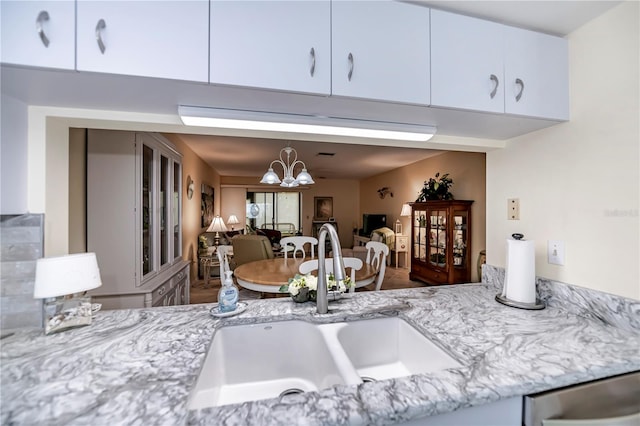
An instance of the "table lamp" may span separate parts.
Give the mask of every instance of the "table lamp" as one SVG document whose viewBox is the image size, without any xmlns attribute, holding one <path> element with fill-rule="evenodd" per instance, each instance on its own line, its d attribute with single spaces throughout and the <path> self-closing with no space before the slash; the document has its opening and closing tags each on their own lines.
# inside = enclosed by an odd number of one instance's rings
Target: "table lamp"
<svg viewBox="0 0 640 426">
<path fill-rule="evenodd" d="M 234 231 L 234 226 L 232 225 L 238 224 L 240 223 L 236 215 L 235 214 L 231 214 L 228 219 L 227 224 L 230 225 L 231 225 L 231 230 Z"/>
<path fill-rule="evenodd" d="M 407 217 L 411 215 L 411 207 L 408 203 L 404 203 L 402 207 L 400 215 L 402 217 Z M 396 234 L 402 235 L 402 224 L 399 219 L 396 222 Z"/>
<path fill-rule="evenodd" d="M 219 236 L 219 232 L 226 232 L 227 230 L 224 221 L 219 215 L 214 217 L 208 229 L 207 228 L 207 232 L 215 232 L 214 245 L 218 247 L 220 238 Z"/>
<path fill-rule="evenodd" d="M 58 257 L 42 258 L 37 260 L 34 291 L 34 299 L 44 299 L 44 308 L 45 334 L 50 334 L 77 327 L 91 324 L 92 314 L 91 297 L 86 295 L 86 291 L 100 287 L 102 283 L 95 253 L 82 253 Z"/>
</svg>

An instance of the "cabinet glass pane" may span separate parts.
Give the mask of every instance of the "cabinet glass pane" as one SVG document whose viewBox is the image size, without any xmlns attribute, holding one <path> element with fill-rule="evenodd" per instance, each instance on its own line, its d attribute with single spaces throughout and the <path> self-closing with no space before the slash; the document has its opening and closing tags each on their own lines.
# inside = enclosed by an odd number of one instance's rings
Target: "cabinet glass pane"
<svg viewBox="0 0 640 426">
<path fill-rule="evenodd" d="M 413 212 L 414 244 L 412 252 L 412 256 L 417 259 L 424 262 L 427 258 L 427 232 L 428 234 L 427 225 L 426 212 L 423 210 L 417 210 Z"/>
<path fill-rule="evenodd" d="M 446 265 L 447 231 L 446 224 L 447 211 L 443 210 L 428 210 L 429 216 L 429 260 L 432 265 L 443 267 Z"/>
<path fill-rule="evenodd" d="M 454 266 L 459 268 L 466 266 L 468 254 L 468 217 L 467 212 L 459 211 L 454 211 L 453 243 Z"/>
<path fill-rule="evenodd" d="M 145 275 L 153 270 L 154 255 L 153 251 L 152 232 L 154 226 L 153 205 L 153 200 L 152 193 L 154 185 L 153 172 L 153 150 L 149 147 L 143 144 L 142 175 L 142 266 L 142 274 Z"/>
<path fill-rule="evenodd" d="M 167 214 L 169 203 L 169 190 L 168 186 L 169 170 L 169 159 L 161 155 L 160 197 L 160 243 L 161 265 L 165 265 L 168 261 L 168 251 L 169 247 L 168 240 L 168 219 Z"/>
<path fill-rule="evenodd" d="M 176 258 L 181 257 L 180 225 L 181 227 L 180 194 L 180 185 L 181 181 L 180 164 L 174 162 L 173 167 L 173 186 L 172 209 L 173 239 L 173 257 Z"/>
</svg>

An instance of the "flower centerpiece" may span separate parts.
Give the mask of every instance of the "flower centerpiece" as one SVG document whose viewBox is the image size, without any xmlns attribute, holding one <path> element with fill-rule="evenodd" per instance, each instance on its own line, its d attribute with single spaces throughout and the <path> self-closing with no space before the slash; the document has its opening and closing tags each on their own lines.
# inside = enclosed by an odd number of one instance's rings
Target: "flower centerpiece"
<svg viewBox="0 0 640 426">
<path fill-rule="evenodd" d="M 301 303 L 309 300 L 316 301 L 317 287 L 318 280 L 316 276 L 310 274 L 304 275 L 296 274 L 294 278 L 289 278 L 288 284 L 284 285 L 279 288 L 280 292 L 289 293 L 294 301 Z M 336 281 L 333 273 L 327 274 L 328 300 L 338 300 L 352 285 L 350 277 L 348 277 L 344 280 Z"/>
</svg>

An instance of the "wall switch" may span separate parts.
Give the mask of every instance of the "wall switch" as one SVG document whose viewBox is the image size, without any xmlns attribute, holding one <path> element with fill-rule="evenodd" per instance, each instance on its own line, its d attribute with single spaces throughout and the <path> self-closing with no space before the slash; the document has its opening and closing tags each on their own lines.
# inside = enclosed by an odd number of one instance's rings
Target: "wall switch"
<svg viewBox="0 0 640 426">
<path fill-rule="evenodd" d="M 548 240 L 548 263 L 553 264 L 560 265 L 564 265 L 565 257 L 565 250 L 563 241 L 555 240 Z"/>
<path fill-rule="evenodd" d="M 518 220 L 520 219 L 519 214 L 520 212 L 519 199 L 515 198 L 510 198 L 512 199 L 508 199 L 508 220 Z"/>
</svg>

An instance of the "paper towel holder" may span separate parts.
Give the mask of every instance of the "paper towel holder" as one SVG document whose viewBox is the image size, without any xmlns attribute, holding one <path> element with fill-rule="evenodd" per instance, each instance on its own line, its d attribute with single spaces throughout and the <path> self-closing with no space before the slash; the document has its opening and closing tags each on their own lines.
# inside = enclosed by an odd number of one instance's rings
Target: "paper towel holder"
<svg viewBox="0 0 640 426">
<path fill-rule="evenodd" d="M 501 293 L 498 293 L 495 297 L 496 301 L 507 306 L 513 307 L 521 309 L 532 310 L 540 310 L 545 308 L 546 304 L 538 299 L 536 299 L 535 303 L 528 303 L 511 300 L 509 299 Z M 511 235 L 513 239 L 519 241 L 524 239 L 524 235 L 520 233 L 515 233 Z"/>
</svg>

